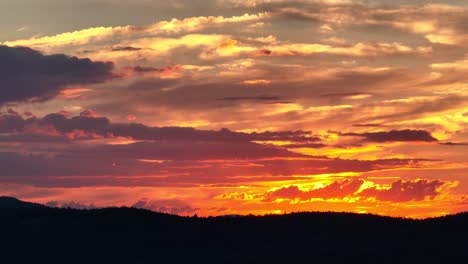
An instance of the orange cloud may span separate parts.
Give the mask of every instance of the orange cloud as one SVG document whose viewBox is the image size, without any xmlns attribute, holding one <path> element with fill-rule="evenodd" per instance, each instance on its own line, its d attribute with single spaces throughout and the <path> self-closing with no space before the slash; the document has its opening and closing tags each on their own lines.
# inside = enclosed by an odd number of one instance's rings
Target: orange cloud
<svg viewBox="0 0 468 264">
<path fill-rule="evenodd" d="M 308 191 L 303 191 L 296 186 L 283 187 L 283 188 L 267 193 L 263 201 L 274 201 L 277 199 L 289 199 L 293 200 L 297 199 L 304 200 L 309 200 L 313 198 L 331 199 L 332 198 L 342 198 L 353 195 L 360 189 L 364 182 L 364 180 L 360 179 L 353 180 L 347 180 L 340 182 L 336 181 L 326 186 Z"/>
<path fill-rule="evenodd" d="M 132 121 L 134 121 L 138 118 L 134 115 L 128 115 L 127 118 L 127 120 Z"/>
<path fill-rule="evenodd" d="M 75 99 L 81 97 L 83 94 L 84 93 L 92 91 L 90 90 L 92 89 L 84 88 L 70 88 L 68 89 L 63 90 L 59 93 L 63 96 L 68 99 Z"/>
<path fill-rule="evenodd" d="M 257 80 L 247 80 L 243 81 L 243 83 L 248 85 L 263 84 L 269 84 L 272 82 L 269 80 L 259 79 Z"/>
<path fill-rule="evenodd" d="M 141 27 L 131 26 L 109 27 L 100 27 L 85 29 L 77 31 L 64 33 L 52 36 L 41 37 L 11 41 L 6 41 L 1 44 L 11 46 L 26 46 L 46 51 L 50 51 L 56 48 L 72 45 L 82 45 L 107 40 L 112 40 L 113 37 L 120 36 L 124 36 L 128 38 L 137 38 L 160 35 L 170 33 L 188 33 L 198 31 L 204 28 L 228 24 L 254 22 L 268 18 L 268 13 L 260 13 L 258 14 L 245 14 L 241 16 L 225 17 L 220 16 L 216 17 L 197 17 L 187 18 L 183 20 L 173 19 L 170 21 L 162 21 L 146 26 Z"/>
<path fill-rule="evenodd" d="M 403 202 L 416 201 L 421 201 L 427 199 L 432 200 L 451 187 L 452 183 L 435 180 L 426 180 L 422 179 L 406 181 L 400 180 L 394 182 L 390 185 L 380 185 L 373 182 L 362 179 L 347 179 L 340 181 L 335 181 L 322 187 L 307 190 L 302 189 L 297 186 L 293 185 L 262 193 L 238 193 L 226 194 L 221 197 L 224 199 L 247 200 L 260 200 L 264 202 L 275 202 L 284 200 L 295 201 L 310 201 L 316 199 L 322 199 L 326 200 L 331 199 L 375 199 L 381 201 Z"/>
</svg>

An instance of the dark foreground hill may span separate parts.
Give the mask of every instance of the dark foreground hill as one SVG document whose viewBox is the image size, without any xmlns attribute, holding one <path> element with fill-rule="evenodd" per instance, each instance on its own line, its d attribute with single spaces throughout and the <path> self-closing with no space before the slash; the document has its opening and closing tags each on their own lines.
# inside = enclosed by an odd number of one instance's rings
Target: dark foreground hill
<svg viewBox="0 0 468 264">
<path fill-rule="evenodd" d="M 465 263 L 468 256 L 468 213 L 424 220 L 414 220 L 341 213 L 302 213 L 286 215 L 257 217 L 253 216 L 233 217 L 187 218 L 156 213 L 144 210 L 125 208 L 113 208 L 93 210 L 79 210 L 51 208 L 0 198 L 0 205 L 0 263 L 162 263 Z M 6 201 L 10 202 L 10 206 L 1 206 Z M 12 201 L 20 206 L 11 206 Z"/>
</svg>

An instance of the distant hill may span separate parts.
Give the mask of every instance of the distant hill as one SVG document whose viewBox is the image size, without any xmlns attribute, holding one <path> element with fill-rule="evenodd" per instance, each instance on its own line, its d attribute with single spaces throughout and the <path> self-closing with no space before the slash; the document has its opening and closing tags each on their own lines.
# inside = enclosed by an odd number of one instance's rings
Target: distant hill
<svg viewBox="0 0 468 264">
<path fill-rule="evenodd" d="M 182 217 L 132 208 L 110 208 L 90 210 L 63 209 L 40 206 L 27 206 L 21 201 L 2 198 L 0 204 L 11 204 L 7 207 L 0 207 L 0 263 L 133 263 L 321 263 L 461 263 L 468 258 L 468 213 L 423 220 L 417 220 L 345 213 L 298 213 L 286 215 L 218 217 Z"/>
<path fill-rule="evenodd" d="M 11 197 L 0 196 L 0 209 L 15 208 L 25 208 L 44 207 L 44 206 L 39 204 L 26 202 L 19 200 L 15 198 Z"/>
</svg>

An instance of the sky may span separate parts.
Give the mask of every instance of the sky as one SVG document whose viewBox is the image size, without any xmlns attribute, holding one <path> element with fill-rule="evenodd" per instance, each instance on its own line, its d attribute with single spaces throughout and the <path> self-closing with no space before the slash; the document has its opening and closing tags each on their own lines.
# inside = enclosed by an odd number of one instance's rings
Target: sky
<svg viewBox="0 0 468 264">
<path fill-rule="evenodd" d="M 5 0 L 0 4 L 0 194 L 58 207 L 91 208 L 114 206 L 130 206 L 179 215 L 271 214 L 304 211 L 340 211 L 418 218 L 431 217 L 468 211 L 468 9 L 466 1 L 271 0 L 82 0 Z"/>
</svg>

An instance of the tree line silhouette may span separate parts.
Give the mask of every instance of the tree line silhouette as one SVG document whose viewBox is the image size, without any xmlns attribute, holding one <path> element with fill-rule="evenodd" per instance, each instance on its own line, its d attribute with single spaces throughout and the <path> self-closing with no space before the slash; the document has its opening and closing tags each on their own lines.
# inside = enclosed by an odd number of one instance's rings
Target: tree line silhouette
<svg viewBox="0 0 468 264">
<path fill-rule="evenodd" d="M 444 217 L 418 220 L 346 213 L 296 213 L 284 215 L 199 217 L 182 217 L 132 208 L 112 208 L 84 210 L 53 208 L 27 203 L 11 198 L 0 198 L 0 263 L 209 263 L 355 263 L 451 263 L 468 258 L 468 212 Z"/>
</svg>

